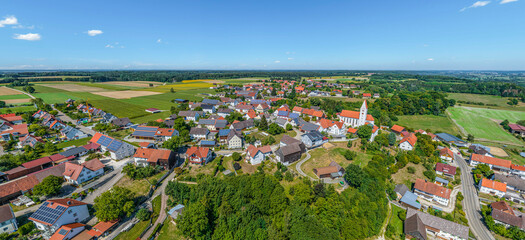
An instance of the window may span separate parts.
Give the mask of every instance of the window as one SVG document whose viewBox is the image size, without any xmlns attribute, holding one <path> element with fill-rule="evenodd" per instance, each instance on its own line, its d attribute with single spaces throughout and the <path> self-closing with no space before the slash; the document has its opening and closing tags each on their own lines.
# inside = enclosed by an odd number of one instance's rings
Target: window
<svg viewBox="0 0 525 240">
<path fill-rule="evenodd" d="M 74 213 L 73 216 L 76 217 L 77 215 L 77 213 Z"/>
<path fill-rule="evenodd" d="M 68 210 L 68 214 L 71 214 L 72 212 L 72 210 Z"/>
<path fill-rule="evenodd" d="M 2 231 L 6 232 L 8 229 L 8 227 L 6 227 L 2 229 L 4 230 Z"/>
</svg>

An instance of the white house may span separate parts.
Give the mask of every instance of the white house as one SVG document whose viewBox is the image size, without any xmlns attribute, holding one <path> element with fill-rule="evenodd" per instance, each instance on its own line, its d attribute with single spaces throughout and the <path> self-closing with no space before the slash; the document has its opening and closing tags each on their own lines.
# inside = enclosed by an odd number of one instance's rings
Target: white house
<svg viewBox="0 0 525 240">
<path fill-rule="evenodd" d="M 306 147 L 311 148 L 317 147 L 329 141 L 328 140 L 328 139 L 322 135 L 319 131 L 312 131 L 302 135 L 301 138 L 302 142 L 304 143 Z"/>
<path fill-rule="evenodd" d="M 64 199 L 58 199 L 48 200 L 41 205 L 29 218 L 29 220 L 33 221 L 37 228 L 38 229 L 49 233 L 53 233 L 62 226 L 68 224 L 81 222 L 87 219 L 90 215 L 86 203 L 72 199 L 66 198 Z"/>
<path fill-rule="evenodd" d="M 379 131 L 378 131 L 379 129 L 380 128 L 375 125 L 373 125 L 372 128 L 372 132 L 371 136 L 369 140 L 371 142 L 373 142 L 376 136 L 378 135 Z"/>
<path fill-rule="evenodd" d="M 72 239 L 77 235 L 84 231 L 86 225 L 81 223 L 73 223 L 71 224 L 67 224 L 62 226 L 53 234 L 49 240 L 68 240 Z"/>
<path fill-rule="evenodd" d="M 344 110 L 340 113 L 339 114 L 339 118 L 345 125 L 350 126 L 353 128 L 356 128 L 364 125 L 367 123 L 374 124 L 374 119 L 372 115 L 368 114 L 367 113 L 368 110 L 366 100 L 365 100 L 362 105 L 359 112 L 355 111 Z"/>
<path fill-rule="evenodd" d="M 511 167 L 511 174 L 521 177 L 521 178 L 525 179 L 525 166 L 523 166 L 512 164 Z"/>
<path fill-rule="evenodd" d="M 399 148 L 403 150 L 410 151 L 414 149 L 417 141 L 417 137 L 412 133 L 410 133 L 410 134 L 401 140 L 399 144 Z"/>
<path fill-rule="evenodd" d="M 17 231 L 18 228 L 16 218 L 10 204 L 7 204 L 0 206 L 0 233 L 11 233 Z"/>
<path fill-rule="evenodd" d="M 445 147 L 440 150 L 440 158 L 446 161 L 453 161 L 454 157 L 454 154 L 449 148 Z"/>
<path fill-rule="evenodd" d="M 246 151 L 246 158 L 249 163 L 253 165 L 259 164 L 272 154 L 272 150 L 271 150 L 270 146 L 263 146 L 258 148 L 253 145 L 249 145 Z"/>
<path fill-rule="evenodd" d="M 487 156 L 473 153 L 471 156 L 469 161 L 471 166 L 476 166 L 479 164 L 484 164 L 488 165 L 491 169 L 498 171 L 505 172 L 510 172 L 512 163 L 510 160 L 506 160 Z"/>
<path fill-rule="evenodd" d="M 414 186 L 414 192 L 417 196 L 429 201 L 433 201 L 445 206 L 448 206 L 451 192 L 451 190 L 431 182 L 428 182 L 422 179 L 417 179 Z"/>
<path fill-rule="evenodd" d="M 78 185 L 90 180 L 98 176 L 103 175 L 104 171 L 104 164 L 98 159 L 92 159 L 81 164 L 77 164 L 70 162 L 65 162 L 65 170 L 63 174 L 67 182 Z"/>
<path fill-rule="evenodd" d="M 119 160 L 130 156 L 134 154 L 135 148 L 130 144 L 113 138 L 102 134 L 97 132 L 90 141 L 92 143 L 96 143 L 101 145 L 101 150 L 105 152 L 109 150 L 111 159 Z"/>
<path fill-rule="evenodd" d="M 506 194 L 507 190 L 507 184 L 502 182 L 494 181 L 489 179 L 483 178 L 479 183 L 478 185 L 480 192 L 488 194 L 495 195 L 501 198 L 502 197 Z"/>
<path fill-rule="evenodd" d="M 243 137 L 242 132 L 239 132 L 234 129 L 230 129 L 232 130 L 228 133 L 226 141 L 228 144 L 228 149 L 241 149 L 243 146 Z"/>
<path fill-rule="evenodd" d="M 346 133 L 346 129 L 343 122 L 329 120 L 324 118 L 318 121 L 320 126 L 319 131 L 322 132 L 327 132 L 328 134 L 335 135 L 345 135 Z"/>
</svg>

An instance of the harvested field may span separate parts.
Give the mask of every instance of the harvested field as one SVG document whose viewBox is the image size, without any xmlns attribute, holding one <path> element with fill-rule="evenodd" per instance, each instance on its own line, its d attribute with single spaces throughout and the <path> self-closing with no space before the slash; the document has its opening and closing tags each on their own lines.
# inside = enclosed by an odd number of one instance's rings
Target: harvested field
<svg viewBox="0 0 525 240">
<path fill-rule="evenodd" d="M 159 82 L 147 81 L 114 81 L 110 82 L 103 82 L 99 84 L 101 84 L 116 85 L 134 87 L 138 87 L 143 88 L 149 87 L 149 84 L 153 84 L 155 86 L 161 85 L 163 84 Z"/>
<path fill-rule="evenodd" d="M 28 98 L 24 99 L 17 99 L 1 100 L 3 101 L 7 104 L 11 104 L 22 103 L 30 102 L 30 99 Z"/>
<path fill-rule="evenodd" d="M 501 148 L 497 147 L 489 147 L 491 151 L 489 152 L 492 154 L 499 157 L 506 157 L 510 156 Z"/>
<path fill-rule="evenodd" d="M 67 91 L 74 92 L 95 92 L 106 91 L 106 90 L 102 88 L 86 86 L 75 84 L 41 84 L 42 86 L 54 88 Z"/>
<path fill-rule="evenodd" d="M 0 87 L 0 96 L 7 95 L 15 95 L 22 94 L 22 93 L 6 87 Z"/>
<path fill-rule="evenodd" d="M 100 92 L 93 92 L 93 94 L 95 94 L 107 97 L 118 99 L 127 99 L 135 97 L 149 96 L 151 95 L 162 94 L 158 92 L 148 91 L 137 91 L 129 90 L 127 91 L 120 91 Z"/>
</svg>

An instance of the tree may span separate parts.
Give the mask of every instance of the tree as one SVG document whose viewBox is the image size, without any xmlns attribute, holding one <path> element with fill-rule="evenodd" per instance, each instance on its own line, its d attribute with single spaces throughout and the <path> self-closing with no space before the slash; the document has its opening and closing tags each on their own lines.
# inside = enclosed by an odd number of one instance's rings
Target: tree
<svg viewBox="0 0 525 240">
<path fill-rule="evenodd" d="M 287 124 L 286 127 L 286 131 L 290 131 L 294 129 L 293 128 L 291 124 Z"/>
<path fill-rule="evenodd" d="M 343 154 L 346 160 L 354 160 L 354 158 L 358 155 L 354 152 L 349 150 L 346 150 Z"/>
<path fill-rule="evenodd" d="M 174 88 L 170 88 L 170 92 L 173 93 L 175 93 Z"/>
<path fill-rule="evenodd" d="M 268 128 L 268 123 L 266 117 L 263 115 L 261 118 L 258 128 L 258 129 L 262 131 L 266 131 Z"/>
<path fill-rule="evenodd" d="M 360 187 L 363 183 L 365 179 L 365 174 L 359 165 L 354 164 L 350 164 L 345 170 L 344 178 L 349 185 L 356 188 Z"/>
<path fill-rule="evenodd" d="M 237 162 L 241 160 L 242 158 L 240 153 L 238 152 L 233 152 L 232 155 L 232 159 Z"/>
<path fill-rule="evenodd" d="M 148 210 L 144 208 L 142 208 L 137 212 L 136 216 L 139 220 L 144 221 L 149 220 L 150 216 L 151 216 L 151 212 Z"/>
<path fill-rule="evenodd" d="M 4 108 L 6 105 L 5 101 L 0 101 L 0 108 Z"/>
<path fill-rule="evenodd" d="M 388 141 L 390 146 L 391 146 L 395 145 L 396 141 L 396 137 L 395 133 L 391 132 L 388 136 Z"/>
<path fill-rule="evenodd" d="M 24 91 L 30 93 L 34 93 L 35 91 L 35 89 L 31 86 L 25 86 L 23 89 Z"/>
<path fill-rule="evenodd" d="M 34 223 L 33 222 L 29 222 L 19 227 L 18 232 L 19 234 L 23 236 L 29 234 L 35 227 Z"/>
<path fill-rule="evenodd" d="M 103 193 L 99 196 L 95 198 L 95 202 L 94 207 L 96 211 L 95 214 L 100 221 L 108 221 L 115 220 L 121 217 L 125 216 L 129 217 L 133 212 L 135 207 L 133 200 L 133 193 L 129 189 L 120 187 L 115 185 L 111 190 Z"/>
<path fill-rule="evenodd" d="M 268 133 L 272 135 L 277 135 L 285 132 L 285 130 L 277 124 L 275 123 L 271 123 L 269 126 Z"/>
<path fill-rule="evenodd" d="M 467 141 L 472 142 L 473 142 L 475 138 L 474 137 L 472 134 L 468 134 L 467 139 Z"/>
<path fill-rule="evenodd" d="M 64 181 L 62 177 L 54 176 L 55 175 L 51 175 L 49 176 L 44 178 L 42 182 L 36 185 L 33 190 L 33 194 L 39 196 L 51 196 L 55 195 L 59 193 L 61 188 Z"/>
<path fill-rule="evenodd" d="M 372 126 L 369 124 L 362 126 L 358 128 L 357 133 L 358 136 L 362 139 L 366 139 L 366 140 L 370 139 L 370 138 L 372 134 Z"/>
</svg>

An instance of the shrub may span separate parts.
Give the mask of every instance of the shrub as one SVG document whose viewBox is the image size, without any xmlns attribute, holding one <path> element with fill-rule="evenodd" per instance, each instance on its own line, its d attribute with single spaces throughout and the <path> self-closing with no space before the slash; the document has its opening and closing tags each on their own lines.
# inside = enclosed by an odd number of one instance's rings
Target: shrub
<svg viewBox="0 0 525 240">
<path fill-rule="evenodd" d="M 411 166 L 407 168 L 408 173 L 413 174 L 417 171 L 416 170 L 414 167 Z"/>
<path fill-rule="evenodd" d="M 346 150 L 343 154 L 346 160 L 354 160 L 357 155 L 355 152 L 348 150 Z"/>
<path fill-rule="evenodd" d="M 240 170 L 241 169 L 241 165 L 240 164 L 236 162 L 236 163 L 233 164 L 234 169 L 236 170 Z"/>
<path fill-rule="evenodd" d="M 19 227 L 18 232 L 21 235 L 25 235 L 31 232 L 35 227 L 34 223 L 33 222 L 29 222 Z"/>
<path fill-rule="evenodd" d="M 141 208 L 137 213 L 136 217 L 140 220 L 143 221 L 149 220 L 151 214 L 147 209 L 143 208 Z"/>
</svg>

